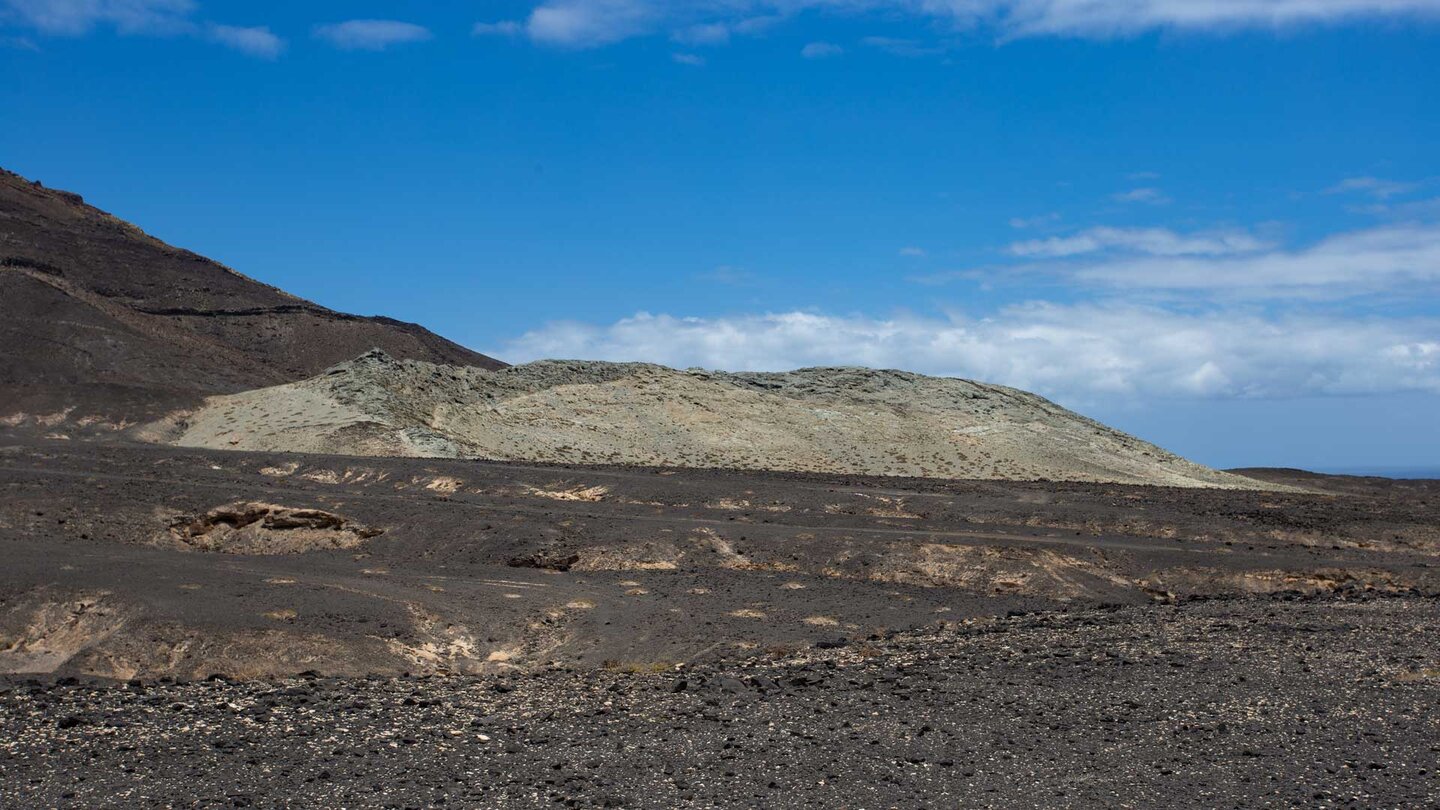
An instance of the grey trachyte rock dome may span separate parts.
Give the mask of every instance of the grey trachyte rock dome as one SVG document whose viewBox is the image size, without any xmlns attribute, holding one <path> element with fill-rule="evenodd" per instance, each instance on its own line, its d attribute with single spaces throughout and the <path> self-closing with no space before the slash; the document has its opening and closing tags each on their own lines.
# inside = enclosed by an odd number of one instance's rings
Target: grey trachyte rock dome
<svg viewBox="0 0 1440 810">
<path fill-rule="evenodd" d="M 371 455 L 462 457 L 552 462 L 786 470 L 878 475 L 1057 480 L 1255 488 L 1256 482 L 1203 467 L 1022 390 L 974 381 L 860 367 L 821 367 L 782 372 L 683 371 L 653 364 L 549 359 L 493 370 L 396 359 L 377 348 L 301 382 L 209 399 L 202 408 L 161 425 L 170 441 L 188 446 Z"/>
</svg>

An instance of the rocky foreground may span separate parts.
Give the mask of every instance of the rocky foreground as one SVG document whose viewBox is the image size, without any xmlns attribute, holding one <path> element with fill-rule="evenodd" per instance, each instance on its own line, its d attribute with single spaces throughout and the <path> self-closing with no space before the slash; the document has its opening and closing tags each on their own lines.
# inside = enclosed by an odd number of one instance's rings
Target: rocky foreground
<svg viewBox="0 0 1440 810">
<path fill-rule="evenodd" d="M 861 477 L 227 452 L 5 436 L 0 443 L 0 666 L 0 790 L 0 807 L 273 806 L 312 807 L 816 807 L 1293 806 L 1416 807 L 1440 805 L 1440 578 L 1440 484 L 1247 470 L 1279 491 Z"/>
<path fill-rule="evenodd" d="M 959 629 L 869 641 L 832 640 L 804 653 L 656 672 L 610 669 L 467 677 L 100 683 L 13 679 L 0 686 L 0 792 L 9 806 L 112 807 L 148 805 L 342 807 L 916 807 L 1195 806 L 1423 807 L 1440 805 L 1440 658 L 1440 604 L 1429 598 L 1296 599 L 1292 597 L 1027 615 L 978 621 Z"/>
</svg>

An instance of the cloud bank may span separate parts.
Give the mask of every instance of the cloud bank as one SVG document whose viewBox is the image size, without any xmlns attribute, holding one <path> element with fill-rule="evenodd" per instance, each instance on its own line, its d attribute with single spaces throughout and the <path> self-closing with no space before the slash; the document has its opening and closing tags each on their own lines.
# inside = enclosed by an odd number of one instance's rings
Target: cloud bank
<svg viewBox="0 0 1440 810">
<path fill-rule="evenodd" d="M 827 42 L 812 42 L 805 45 L 801 50 L 801 55 L 807 59 L 821 59 L 839 55 L 843 53 L 843 47 Z"/>
<path fill-rule="evenodd" d="M 917 317 L 876 318 L 792 312 L 713 318 L 686 318 L 642 313 L 605 326 L 558 322 L 525 334 L 496 351 L 517 362 L 549 357 L 649 361 L 677 367 L 776 370 L 818 365 L 863 365 L 985 380 L 1036 391 L 1073 403 L 1129 397 L 1269 397 L 1421 391 L 1440 393 L 1440 321 L 1342 318 L 1311 316 L 1268 317 L 1258 313 L 1216 311 L 1190 314 L 1130 305 L 1060 305 L 1036 303 L 1007 308 L 985 319 Z"/>
<path fill-rule="evenodd" d="M 215 24 L 211 24 L 206 28 L 210 38 L 233 49 L 261 58 L 276 59 L 284 50 L 285 42 L 266 27 L 243 27 Z"/>
<path fill-rule="evenodd" d="M 685 32 L 701 32 L 713 42 L 721 42 L 758 20 L 771 21 L 807 12 L 850 14 L 879 13 L 888 17 L 907 16 L 933 21 L 953 31 L 981 29 L 1001 39 L 1042 36 L 1101 38 L 1131 36 L 1155 30 L 1216 32 L 1240 29 L 1276 29 L 1377 19 L 1419 19 L 1440 17 L 1440 0 L 1143 0 L 879 0 L 703 0 L 693 3 L 676 3 L 665 0 L 547 0 L 534 7 L 526 19 L 509 21 L 536 42 L 571 47 L 594 47 L 637 36 L 666 32 L 685 36 Z"/>
<path fill-rule="evenodd" d="M 1065 272 L 1079 282 L 1132 289 L 1205 291 L 1263 297 L 1297 296 L 1337 298 L 1400 290 L 1418 285 L 1429 286 L 1440 283 L 1440 225 L 1413 223 L 1386 226 L 1334 235 L 1305 248 L 1203 258 L 1183 255 L 1163 255 L 1116 259 L 1071 267 Z"/>
<path fill-rule="evenodd" d="M 109 28 L 123 35 L 182 36 L 211 41 L 252 56 L 268 59 L 276 58 L 284 50 L 285 42 L 266 27 L 248 27 L 196 21 L 194 15 L 199 6 L 192 0 L 0 0 L 0 24 L 18 25 L 50 36 L 81 36 L 99 28 Z"/>
<path fill-rule="evenodd" d="M 1128 228 L 1098 227 L 1063 236 L 1014 242 L 1004 248 L 1006 254 L 1030 260 L 1028 264 L 922 275 L 911 279 L 924 284 L 941 284 L 983 277 L 996 281 L 1012 281 L 1042 274 L 1090 292 L 1180 293 L 1203 300 L 1336 300 L 1378 295 L 1434 294 L 1440 286 L 1440 224 L 1418 220 L 1335 234 L 1303 247 L 1281 248 L 1249 231 L 1231 229 L 1184 233 L 1162 228 Z"/>
<path fill-rule="evenodd" d="M 197 8 L 193 0 L 0 0 L 0 11 L 6 19 L 13 20 L 46 34 L 74 36 L 84 34 L 97 27 L 104 26 L 112 27 L 122 33 L 173 33 L 189 27 L 189 15 Z"/>
<path fill-rule="evenodd" d="M 1161 256 L 1204 255 L 1222 255 L 1257 251 L 1270 245 L 1247 232 L 1232 230 L 1185 234 L 1162 228 L 1130 228 L 1096 227 L 1071 236 L 1014 242 L 1006 248 L 1010 254 L 1021 257 L 1065 257 L 1114 250 Z"/>
<path fill-rule="evenodd" d="M 336 47 L 346 50 L 358 50 L 381 51 L 395 45 L 425 41 L 432 37 L 431 32 L 423 26 L 395 20 L 357 19 L 315 27 L 315 35 Z"/>
<path fill-rule="evenodd" d="M 564 357 L 651 361 L 678 367 L 773 370 L 815 365 L 865 365 L 979 379 L 1034 390 L 1072 404 L 1165 398 L 1271 398 L 1425 392 L 1440 394 L 1440 316 L 1397 316 L 1385 302 L 1406 298 L 1425 301 L 1440 287 L 1440 224 L 1400 223 L 1332 235 L 1301 248 L 1283 248 L 1247 229 L 1220 229 L 1185 233 L 1163 228 L 1093 227 L 1066 235 L 1010 243 L 1004 251 L 1024 262 L 986 272 L 1051 273 L 1066 289 L 1066 303 L 1032 302 L 1004 306 L 983 317 L 905 315 L 881 317 L 794 311 L 697 318 L 641 313 L 609 324 L 551 323 L 496 348 L 497 354 L 517 360 Z"/>
</svg>

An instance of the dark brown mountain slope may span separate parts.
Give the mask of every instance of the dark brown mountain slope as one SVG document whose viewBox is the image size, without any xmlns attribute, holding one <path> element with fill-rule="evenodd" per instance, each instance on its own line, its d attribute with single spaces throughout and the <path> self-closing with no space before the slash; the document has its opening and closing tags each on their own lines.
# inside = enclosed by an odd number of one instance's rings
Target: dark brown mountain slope
<svg viewBox="0 0 1440 810">
<path fill-rule="evenodd" d="M 50 189 L 0 169 L 0 419 L 69 411 L 71 420 L 92 415 L 108 421 L 133 420 L 194 403 L 203 395 L 232 392 L 302 379 L 377 346 L 397 357 L 494 369 L 505 364 L 440 337 L 419 326 L 386 318 L 357 316 L 336 312 L 246 277 L 194 253 L 165 244 L 132 225 L 84 203 L 79 195 Z"/>
</svg>

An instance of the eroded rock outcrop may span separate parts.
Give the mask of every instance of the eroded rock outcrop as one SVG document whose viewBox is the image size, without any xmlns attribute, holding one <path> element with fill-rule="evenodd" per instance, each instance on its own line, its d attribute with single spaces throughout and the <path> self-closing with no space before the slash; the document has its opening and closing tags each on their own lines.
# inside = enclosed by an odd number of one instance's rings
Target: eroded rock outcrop
<svg viewBox="0 0 1440 810">
<path fill-rule="evenodd" d="M 194 550 L 238 554 L 293 554 L 325 549 L 354 548 L 370 538 L 381 534 L 383 530 L 359 524 L 335 514 L 316 509 L 287 507 L 259 502 L 238 502 L 214 508 L 202 514 L 175 516 L 169 524 L 169 537 L 180 547 Z"/>
<path fill-rule="evenodd" d="M 46 673 L 55 671 L 79 652 L 105 640 L 126 626 L 135 611 L 107 591 L 75 592 L 43 586 L 14 600 L 0 602 L 0 673 Z"/>
</svg>

